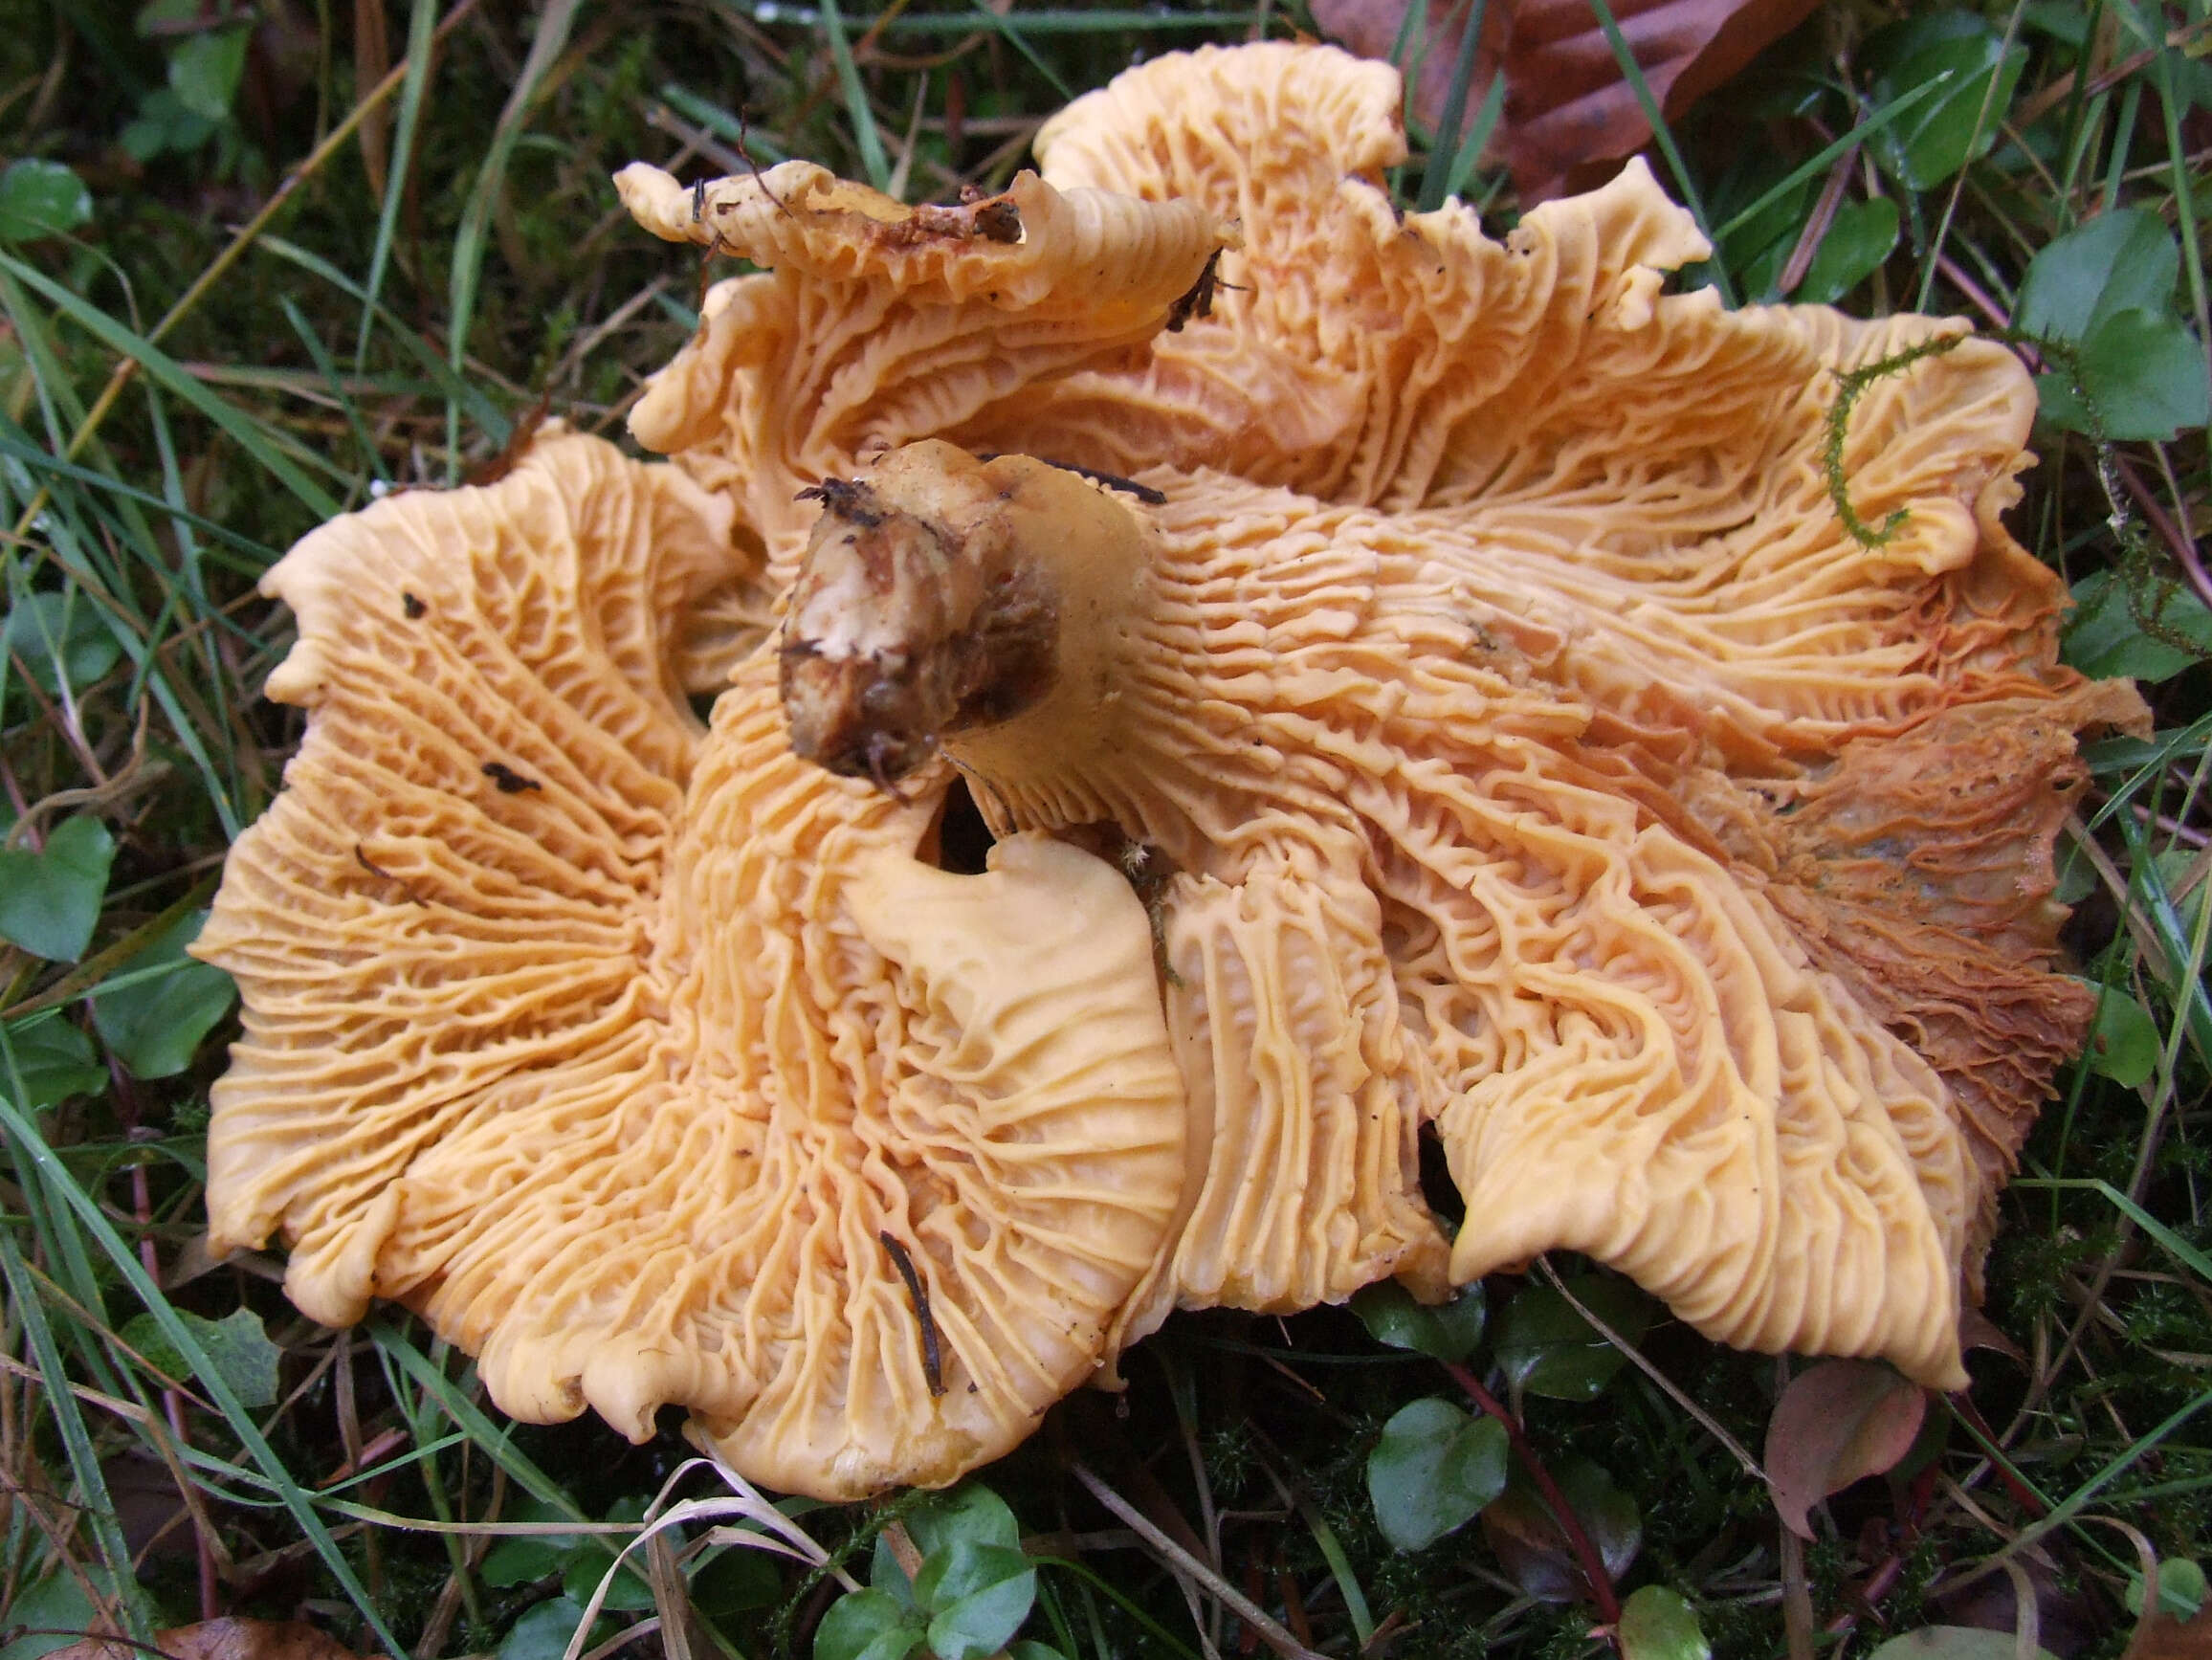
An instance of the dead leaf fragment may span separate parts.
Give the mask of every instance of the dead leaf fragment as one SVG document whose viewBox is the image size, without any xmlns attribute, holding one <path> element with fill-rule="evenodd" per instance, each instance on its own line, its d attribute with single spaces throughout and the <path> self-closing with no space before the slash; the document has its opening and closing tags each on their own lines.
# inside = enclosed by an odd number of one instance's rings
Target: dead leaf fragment
<svg viewBox="0 0 2212 1660">
<path fill-rule="evenodd" d="M 1501 67 L 1507 82 L 1504 114 L 1491 149 L 1509 166 L 1523 206 L 1546 200 L 1581 184 L 1576 171 L 1595 163 L 1622 161 L 1652 137 L 1642 107 L 1588 0 L 1492 0 L 1484 11 L 1466 107 L 1471 117 Z M 1810 15 L 1815 0 L 1620 0 L 1610 9 L 1650 92 L 1670 121 L 1742 69 L 1759 52 Z M 1442 122 L 1469 14 L 1469 0 L 1432 10 L 1412 104 L 1416 118 L 1433 130 Z M 1388 59 L 1405 20 L 1406 0 L 1314 0 L 1314 16 L 1324 32 L 1364 56 Z"/>
<path fill-rule="evenodd" d="M 225 1617 L 156 1632 L 154 1646 L 170 1660 L 361 1660 L 349 1649 L 320 1629 L 301 1622 Z M 145 1650 L 137 1645 L 100 1638 L 90 1638 L 53 1651 L 47 1660 L 145 1660 Z"/>
<path fill-rule="evenodd" d="M 1769 1425 L 1764 1463 L 1775 1508 L 1786 1525 L 1803 1538 L 1813 1538 L 1806 1516 L 1813 1504 L 1863 1477 L 1891 1470 L 1913 1446 L 1925 1413 L 1926 1392 L 1884 1363 L 1852 1360 L 1821 1361 L 1793 1379 L 1784 1390 Z"/>
</svg>

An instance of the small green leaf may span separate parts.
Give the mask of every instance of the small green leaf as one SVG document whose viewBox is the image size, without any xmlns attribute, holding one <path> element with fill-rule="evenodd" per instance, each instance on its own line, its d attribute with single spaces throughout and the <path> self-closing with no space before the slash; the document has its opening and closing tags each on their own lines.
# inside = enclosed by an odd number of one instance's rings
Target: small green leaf
<svg viewBox="0 0 2212 1660">
<path fill-rule="evenodd" d="M 248 1308 L 237 1308 L 218 1322 L 181 1309 L 176 1315 L 206 1353 L 225 1384 L 248 1406 L 267 1406 L 278 1400 L 280 1352 L 267 1336 L 260 1317 Z M 151 1314 L 139 1314 L 126 1322 L 120 1333 L 124 1342 L 165 1374 L 184 1381 L 194 1374 Z"/>
<path fill-rule="evenodd" d="M 224 971 L 187 958 L 185 949 L 196 937 L 208 916 L 204 910 L 186 914 L 118 969 L 112 990 L 106 985 L 93 994 L 95 1025 L 104 1042 L 135 1077 L 150 1079 L 174 1075 L 188 1068 L 201 1041 L 230 1008 L 236 996 L 235 985 Z"/>
<path fill-rule="evenodd" d="M 1502 1315 L 1495 1354 L 1509 1380 L 1522 1392 L 1567 1401 L 1593 1401 L 1626 1362 L 1626 1357 L 1589 1325 L 1560 1293 L 1548 1286 L 1531 1284 L 1520 1291 Z M 1566 1290 L 1629 1343 L 1638 1342 L 1651 1320 L 1651 1302 L 1626 1278 L 1589 1274 L 1565 1282 Z"/>
<path fill-rule="evenodd" d="M 917 1602 L 930 1615 L 926 1638 L 938 1660 L 983 1660 L 1004 1649 L 1027 1618 L 1036 1594 L 1034 1566 L 1017 1547 L 962 1539 L 925 1557 L 913 1582 Z"/>
<path fill-rule="evenodd" d="M 616 1549 L 602 1537 L 586 1538 L 564 1569 L 563 1594 L 586 1606 L 615 1560 Z M 654 1596 L 645 1574 L 626 1560 L 612 1581 L 601 1606 L 608 1611 L 637 1611 L 654 1606 Z"/>
<path fill-rule="evenodd" d="M 486 1582 L 498 1589 L 531 1583 L 561 1571 L 585 1541 L 585 1535 L 517 1535 L 499 1538 L 485 1555 L 478 1573 Z M 568 1520 L 572 1514 L 530 1494 L 523 1494 L 507 1508 L 503 1519 L 518 1523 L 540 1523 Z"/>
<path fill-rule="evenodd" d="M 2093 1071 L 2129 1089 L 2144 1083 L 2155 1072 L 2161 1048 L 2161 1035 L 2152 1016 L 2133 995 L 2118 986 L 2093 987 L 2101 991 L 2096 1019 L 2086 1047 L 2085 1057 Z"/>
<path fill-rule="evenodd" d="M 2031 260 L 2019 291 L 2014 322 L 2024 332 L 2046 339 L 2079 343 L 2087 339 L 2101 320 L 2126 309 L 2164 312 L 2176 289 L 2180 255 L 2173 233 L 2156 213 L 2130 208 L 2107 212 L 2046 245 Z"/>
<path fill-rule="evenodd" d="M 564 1596 L 536 1605 L 518 1619 L 498 1649 L 498 1660 L 562 1660 L 584 1617 L 584 1605 Z"/>
<path fill-rule="evenodd" d="M 35 1111 L 54 1104 L 73 1095 L 96 1091 L 107 1082 L 107 1073 L 98 1061 L 90 1039 L 56 1009 L 34 1016 L 8 1029 L 8 1044 L 24 1097 L 16 1105 Z M 14 1077 L 0 1070 L 0 1093 L 15 1096 Z"/>
<path fill-rule="evenodd" d="M 98 921 L 114 852 L 113 838 L 100 819 L 88 816 L 69 819 L 54 829 L 41 851 L 18 848 L 0 851 L 0 935 L 31 955 L 54 961 L 75 962 L 84 954 Z"/>
<path fill-rule="evenodd" d="M 0 640 L 7 653 L 20 659 L 38 686 L 50 696 L 58 694 L 65 680 L 73 690 L 91 685 L 114 667 L 122 653 L 119 642 L 91 601 L 77 593 L 44 591 L 24 596 L 9 613 Z"/>
<path fill-rule="evenodd" d="M 719 1622 L 736 1615 L 774 1606 L 783 1600 L 783 1579 L 773 1557 L 765 1550 L 740 1546 L 723 1549 L 692 1574 L 689 1592 L 696 1606 L 708 1618 Z"/>
<path fill-rule="evenodd" d="M 1504 1567 L 1523 1592 L 1545 1602 L 1567 1603 L 1589 1596 L 1588 1584 L 1574 1548 L 1550 1506 L 1523 1472 L 1515 1471 L 1501 1495 L 1481 1513 L 1482 1531 Z M 1617 1580 L 1632 1566 L 1642 1543 L 1641 1515 L 1633 1496 L 1619 1487 L 1607 1471 L 1588 1459 L 1569 1455 L 1551 1464 L 1553 1478 L 1587 1538 L 1596 1547 L 1608 1577 Z"/>
<path fill-rule="evenodd" d="M 71 167 L 56 162 L 26 158 L 12 162 L 0 176 L 0 241 L 26 241 L 71 232 L 89 221 L 93 212 L 92 195 Z"/>
<path fill-rule="evenodd" d="M 500 1538 L 487 1553 L 480 1567 L 480 1576 L 489 1585 L 503 1588 L 531 1583 L 565 1569 L 571 1558 L 573 1541 L 564 1541 L 556 1536 L 522 1536 Z"/>
<path fill-rule="evenodd" d="M 2044 412 L 2052 422 L 2113 441 L 2164 441 L 2212 421 L 2212 387 L 2202 348 L 2187 326 L 2166 315 L 2131 308 L 2102 319 L 2080 349 L 2079 370 L 2082 388 L 2094 405 L 2094 417 L 2072 397 L 2070 385 Z M 2063 377 L 2048 373 L 2038 378 L 2039 389 Z"/>
<path fill-rule="evenodd" d="M 2185 1620 L 2195 1619 L 2205 1601 L 2207 1589 L 2206 1576 L 2200 1564 L 2190 1558 L 2176 1558 L 2158 1562 L 2158 1599 L 2161 1611 L 2169 1617 Z M 2131 1572 L 2124 1593 L 2124 1605 L 2131 1615 L 2140 1617 L 2144 1610 L 2146 1585 L 2141 1571 Z"/>
<path fill-rule="evenodd" d="M 0 1660 L 33 1660 L 76 1642 L 100 1617 L 77 1573 L 61 1567 L 22 1590 L 10 1602 L 0 1622 L 0 1629 L 14 1627 L 27 1632 L 0 1645 Z M 88 1563 L 81 1570 L 103 1594 L 113 1595 L 113 1575 L 103 1564 Z"/>
<path fill-rule="evenodd" d="M 1018 1548 L 1021 1533 L 1017 1518 L 1001 1498 L 982 1482 L 968 1481 L 947 1494 L 934 1495 L 906 1516 L 907 1531 L 925 1559 L 962 1541 Z"/>
<path fill-rule="evenodd" d="M 2072 590 L 2075 609 L 2066 627 L 2062 651 L 2067 663 L 2092 677 L 2125 676 L 2154 682 L 2167 679 L 2212 654 L 2212 612 L 2190 589 L 2176 582 L 2152 579 L 2143 594 L 2143 609 L 2162 630 L 2197 646 L 2195 654 L 2145 634 L 2136 621 L 2127 583 L 2112 571 L 2098 571 L 2077 583 Z"/>
<path fill-rule="evenodd" d="M 1711 1660 L 1713 1649 L 1703 1633 L 1692 1605 L 1680 1593 L 1666 1585 L 1647 1584 L 1625 1600 L 1617 1630 L 1624 1660 Z"/>
<path fill-rule="evenodd" d="M 918 1617 L 887 1593 L 873 1588 L 848 1593 L 831 1605 L 817 1627 L 814 1641 L 814 1660 L 902 1660 L 924 1641 L 926 1629 Z"/>
<path fill-rule="evenodd" d="M 1899 237 L 1900 216 L 1896 203 L 1885 196 L 1839 208 L 1791 299 L 1807 303 L 1832 303 L 1849 292 L 1886 261 Z"/>
<path fill-rule="evenodd" d="M 1402 1551 L 1421 1550 L 1464 1524 L 1504 1491 L 1509 1443 L 1504 1428 L 1492 1418 L 1473 1419 L 1449 1403 L 1432 1396 L 1409 1404 L 1389 1420 L 1367 1462 L 1368 1490 L 1379 1526 L 1392 1545 Z"/>
<path fill-rule="evenodd" d="M 244 25 L 190 34 L 171 49 L 168 64 L 168 85 L 185 110 L 210 121 L 220 121 L 229 114 L 243 76 L 251 30 Z"/>
<path fill-rule="evenodd" d="M 1373 1338 L 1387 1346 L 1419 1352 L 1449 1361 L 1464 1361 L 1479 1347 L 1486 1322 L 1486 1302 L 1480 1282 L 1471 1283 L 1446 1303 L 1428 1305 L 1421 1303 L 1398 1281 L 1389 1280 L 1368 1285 L 1352 1297 L 1351 1306 Z"/>
<path fill-rule="evenodd" d="M 1884 31 L 1868 43 L 1866 61 L 1880 66 L 1872 95 L 1873 105 L 1885 106 L 1913 89 L 1945 77 L 1941 87 L 1874 137 L 1873 144 L 1884 166 L 1911 188 L 1922 192 L 1940 185 L 1992 146 L 2027 55 L 2020 46 L 2004 52 L 2000 37 L 1985 20 L 1969 12 L 1948 11 L 1915 18 Z"/>
<path fill-rule="evenodd" d="M 2015 1634 L 1978 1627 L 1932 1627 L 1895 1636 L 1873 1649 L 1867 1660 L 2015 1660 L 2020 1649 Z M 2033 1651 L 2034 1660 L 2055 1660 L 2048 1650 L 2039 1646 Z"/>
</svg>

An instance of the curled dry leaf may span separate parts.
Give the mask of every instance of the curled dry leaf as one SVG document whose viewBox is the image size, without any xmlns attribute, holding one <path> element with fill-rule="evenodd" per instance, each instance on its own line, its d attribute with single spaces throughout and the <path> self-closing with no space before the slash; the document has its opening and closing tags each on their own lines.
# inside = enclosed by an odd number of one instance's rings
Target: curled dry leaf
<svg viewBox="0 0 2212 1660">
<path fill-rule="evenodd" d="M 324 1632 L 303 1622 L 225 1617 L 156 1632 L 153 1647 L 170 1660 L 359 1660 L 352 1650 Z M 145 1649 L 133 1643 L 92 1637 L 51 1652 L 47 1660 L 150 1660 Z"/>
<path fill-rule="evenodd" d="M 1639 150 L 1652 136 L 1640 101 L 1588 0 L 1488 0 L 1465 105 L 1471 122 L 1495 75 L 1504 75 L 1506 87 L 1503 116 L 1492 141 L 1492 153 L 1509 166 L 1523 205 L 1543 201 L 1584 184 L 1595 164 L 1618 161 Z M 1811 14 L 1817 0 L 1617 0 L 1611 11 L 1649 90 L 1670 120 L 1743 68 L 1759 51 Z M 1414 115 L 1433 132 L 1445 118 L 1471 0 L 1431 9 L 1414 95 Z M 1364 55 L 1388 59 L 1405 23 L 1408 0 L 1314 0 L 1314 16 L 1324 32 Z"/>
<path fill-rule="evenodd" d="M 1807 1513 L 1818 1501 L 1864 1477 L 1891 1470 L 1913 1446 L 1925 1414 L 1926 1391 L 1884 1363 L 1847 1360 L 1821 1361 L 1789 1381 L 1770 1421 L 1763 1460 L 1775 1506 L 1785 1524 L 1803 1538 L 1813 1538 Z"/>
</svg>

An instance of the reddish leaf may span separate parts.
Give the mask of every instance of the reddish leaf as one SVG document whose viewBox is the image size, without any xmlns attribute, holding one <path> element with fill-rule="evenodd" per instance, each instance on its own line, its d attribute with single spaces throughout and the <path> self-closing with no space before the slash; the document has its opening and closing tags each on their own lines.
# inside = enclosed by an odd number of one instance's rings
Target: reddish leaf
<svg viewBox="0 0 2212 1660">
<path fill-rule="evenodd" d="M 358 1660 L 351 1650 L 316 1627 L 300 1622 L 276 1622 L 239 1618 L 221 1618 L 156 1632 L 154 1646 L 170 1660 Z M 46 1660 L 151 1660 L 144 1649 L 117 1641 L 90 1638 L 53 1651 Z"/>
<path fill-rule="evenodd" d="M 1500 66 L 1506 78 L 1505 114 L 1491 147 L 1510 168 L 1524 207 L 1591 181 L 1577 178 L 1579 168 L 1626 158 L 1648 143 L 1652 131 L 1588 0 L 1488 0 L 1466 108 L 1471 114 Z M 1817 0 L 1616 0 L 1611 10 L 1646 82 L 1669 120 L 1742 69 L 1757 53 L 1811 14 Z M 1314 0 L 1314 18 L 1325 32 L 1362 55 L 1388 58 L 1408 10 L 1406 0 Z M 1433 7 L 1413 104 L 1415 116 L 1433 130 L 1442 119 L 1469 11 L 1469 0 Z"/>
<path fill-rule="evenodd" d="M 1813 1537 L 1806 1516 L 1812 1504 L 1864 1477 L 1891 1470 L 1913 1446 L 1925 1413 L 1926 1392 L 1882 1362 L 1831 1359 L 1818 1362 L 1794 1378 L 1785 1389 L 1770 1422 L 1765 1450 L 1765 1467 L 1775 1507 L 1786 1525 L 1805 1539 Z"/>
<path fill-rule="evenodd" d="M 2023 1366 L 2028 1364 L 2026 1357 L 2020 1347 L 1980 1310 L 1969 1307 L 1961 1311 L 1959 1325 L 1960 1343 L 1963 1350 L 1986 1349 L 2002 1354 Z"/>
</svg>

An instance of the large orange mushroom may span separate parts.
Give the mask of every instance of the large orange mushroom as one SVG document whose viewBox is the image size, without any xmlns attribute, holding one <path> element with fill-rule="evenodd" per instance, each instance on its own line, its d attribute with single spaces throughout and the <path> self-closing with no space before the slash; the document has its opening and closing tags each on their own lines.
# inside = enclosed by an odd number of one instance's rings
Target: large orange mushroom
<svg viewBox="0 0 2212 1660">
<path fill-rule="evenodd" d="M 523 1417 L 598 1409 L 632 1435 L 677 1402 L 748 1475 L 829 1497 L 957 1478 L 1179 1305 L 1298 1309 L 1394 1274 L 1425 1296 L 1557 1247 L 1617 1265 L 1722 1341 L 1887 1358 L 1922 1382 L 1951 1385 L 1998 1186 L 2090 1003 L 2056 968 L 2049 844 L 2081 774 L 2074 734 L 2140 719 L 2135 695 L 2055 665 L 2060 587 L 2002 528 L 2034 402 L 2011 356 L 1927 318 L 1862 323 L 1818 308 L 1732 312 L 1664 278 L 1707 248 L 1640 166 L 1490 241 L 1465 208 L 1401 217 L 1375 181 L 1401 155 L 1395 75 L 1328 49 L 1265 45 L 1159 59 L 1072 106 L 1040 138 L 1043 174 L 955 208 L 910 210 L 800 163 L 689 189 L 645 166 L 618 181 L 642 223 L 769 268 L 725 283 L 632 422 L 663 465 L 556 434 L 490 489 L 402 497 L 316 533 L 271 574 L 302 636 L 270 690 L 312 710 L 284 797 L 237 848 L 201 950 L 240 977 L 248 1029 L 217 1096 L 209 1201 L 220 1243 L 291 1238 L 293 1295 L 327 1320 L 397 1295 L 478 1356 L 495 1400 Z M 1837 371 L 1934 344 L 1865 387 L 1843 445 L 1842 476 L 1873 546 L 1845 522 L 1825 466 Z M 1468 1206 L 1449 1238 L 1420 1193 L 1420 1136 L 1434 1131 Z M 940 868 L 964 795 L 998 839 L 982 873 Z M 683 703 L 686 676 L 734 664 L 703 734 Z"/>
</svg>

